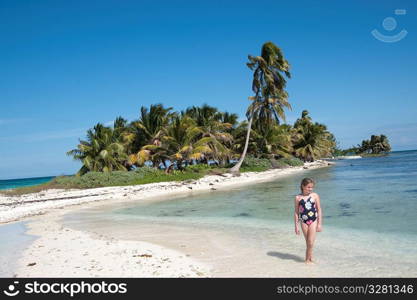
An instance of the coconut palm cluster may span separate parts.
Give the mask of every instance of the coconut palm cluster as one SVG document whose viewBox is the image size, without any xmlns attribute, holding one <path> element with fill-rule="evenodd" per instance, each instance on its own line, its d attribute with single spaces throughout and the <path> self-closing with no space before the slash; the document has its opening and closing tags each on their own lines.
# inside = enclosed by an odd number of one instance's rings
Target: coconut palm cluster
<svg viewBox="0 0 417 300">
<path fill-rule="evenodd" d="M 137 119 L 130 122 L 120 116 L 114 122 L 113 126 L 105 126 L 99 123 L 87 131 L 86 140 L 80 140 L 76 148 L 66 153 L 83 164 L 76 175 L 82 175 L 92 171 L 96 172 L 127 171 L 145 166 L 164 169 L 168 172 L 173 169 L 182 170 L 191 165 L 206 164 L 214 164 L 224 167 L 231 167 L 230 172 L 238 172 L 247 153 L 253 157 L 274 159 L 295 157 L 305 161 L 313 161 L 322 157 L 330 156 L 336 145 L 335 137 L 329 132 L 324 124 L 313 122 L 307 110 L 303 111 L 300 118 L 292 125 L 285 123 L 285 109 L 291 109 L 286 90 L 287 79 L 291 78 L 290 67 L 280 48 L 270 41 L 263 45 L 259 56 L 249 55 L 247 66 L 253 71 L 252 90 L 254 94 L 250 97 L 246 115 L 247 119 L 239 122 L 238 114 L 221 111 L 215 107 L 205 104 L 201 106 L 193 106 L 181 111 L 176 111 L 171 107 L 166 107 L 162 104 L 155 104 L 148 107 L 142 106 Z"/>
</svg>

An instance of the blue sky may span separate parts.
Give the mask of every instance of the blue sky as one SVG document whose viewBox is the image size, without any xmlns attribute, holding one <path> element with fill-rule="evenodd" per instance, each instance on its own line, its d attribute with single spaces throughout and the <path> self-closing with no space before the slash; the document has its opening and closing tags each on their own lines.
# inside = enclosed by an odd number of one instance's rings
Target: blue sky
<svg viewBox="0 0 417 300">
<path fill-rule="evenodd" d="M 334 133 L 342 148 L 350 147 L 375 134 L 386 134 L 395 150 L 417 149 L 417 58 L 417 5 L 415 1 L 145 1 L 26 1 L 0 0 L 0 100 L 0 179 L 74 174 L 81 165 L 73 160 L 64 153 L 76 147 L 79 138 L 84 139 L 86 130 L 99 122 L 110 124 L 119 114 L 130 121 L 137 118 L 140 106 L 159 102 L 180 110 L 192 105 L 208 104 L 243 116 L 249 101 L 252 75 L 246 64 L 248 54 L 259 55 L 263 42 L 272 41 L 281 48 L 292 67 L 292 78 L 287 85 L 293 110 L 286 113 L 288 124 L 293 122 L 306 108 L 314 120 L 326 124 L 329 130 Z M 376 39 L 370 32 L 375 29 L 386 35 L 393 36 L 406 29 L 408 35 L 396 43 L 387 43 Z M 384 28 L 382 22 L 389 17 L 394 18 L 397 27 L 389 31 Z M 406 14 L 396 15 L 394 9 L 406 9 Z"/>
</svg>

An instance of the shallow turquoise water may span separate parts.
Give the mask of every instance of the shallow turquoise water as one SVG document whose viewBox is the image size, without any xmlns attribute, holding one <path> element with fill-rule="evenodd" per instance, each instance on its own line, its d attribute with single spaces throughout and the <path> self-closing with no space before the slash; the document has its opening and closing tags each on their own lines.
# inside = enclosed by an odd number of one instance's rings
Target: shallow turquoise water
<svg viewBox="0 0 417 300">
<path fill-rule="evenodd" d="M 182 238 L 182 233 L 194 228 L 230 234 L 250 248 L 251 266 L 244 270 L 235 271 L 234 275 L 263 276 L 302 276 L 304 270 L 297 264 L 282 265 L 282 261 L 270 256 L 276 252 L 278 257 L 294 257 L 296 262 L 302 261 L 304 248 L 303 237 L 295 237 L 293 221 L 294 197 L 299 191 L 300 180 L 305 177 L 312 177 L 316 182 L 315 190 L 320 196 L 324 215 L 323 232 L 319 234 L 315 250 L 321 263 L 314 276 L 359 277 L 384 277 L 417 276 L 417 217 L 417 190 L 415 180 L 417 173 L 417 151 L 392 152 L 389 156 L 348 160 L 339 160 L 333 167 L 316 169 L 268 182 L 231 189 L 227 191 L 212 191 L 191 196 L 172 197 L 167 201 L 116 204 L 101 208 L 83 210 L 66 216 L 64 224 L 83 230 L 90 230 L 129 239 L 146 240 L 175 247 Z M 160 228 L 177 228 L 181 227 L 174 236 L 160 232 L 162 239 L 152 235 Z M 246 256 L 240 254 L 242 247 L 231 250 L 238 264 L 247 264 Z M 206 259 L 215 264 L 210 258 L 214 255 L 209 253 Z M 167 227 L 148 228 L 160 224 Z M 228 264 L 228 258 L 219 264 Z M 191 235 L 192 240 L 199 236 Z M 225 271 L 220 275 L 231 274 Z"/>
<path fill-rule="evenodd" d="M 185 197 L 181 196 L 172 197 L 167 201 L 159 201 L 144 203 L 125 203 L 74 212 L 65 217 L 64 223 L 77 229 L 119 235 L 126 239 L 146 240 L 162 244 L 165 237 L 175 249 L 175 243 L 169 233 L 162 238 L 152 237 L 153 229 L 141 229 L 149 226 L 161 224 L 174 227 L 207 229 L 230 234 L 254 249 L 250 251 L 252 265 L 245 270 L 236 271 L 235 276 L 243 274 L 265 276 L 301 276 L 303 271 L 297 263 L 303 259 L 303 238 L 294 236 L 293 221 L 294 197 L 299 191 L 299 184 L 302 178 L 311 176 L 317 183 L 314 190 L 320 195 L 324 215 L 323 232 L 319 234 L 315 250 L 321 263 L 314 276 L 358 277 L 380 277 L 417 276 L 417 217 L 417 188 L 415 180 L 417 173 L 417 151 L 392 152 L 389 156 L 348 160 L 340 160 L 332 167 L 313 170 L 268 182 L 231 189 L 227 191 L 212 191 Z M 15 230 L 13 242 L 2 246 L 0 254 L 13 253 L 11 249 L 22 249 L 26 242 L 22 227 L 7 228 L 3 227 L 6 231 L 0 231 L 2 241 Z M 276 257 L 295 257 L 295 264 L 279 265 L 284 261 Z M 235 248 L 235 259 L 245 262 L 246 257 Z M 251 273 L 259 266 L 264 266 L 265 273 Z M 229 257 L 220 263 L 228 264 Z M 278 273 L 274 273 L 275 263 Z M 12 266 L 7 266 L 9 274 Z M 4 270 L 0 276 L 6 276 Z M 181 234 L 176 236 L 181 241 Z"/>
<path fill-rule="evenodd" d="M 36 239 L 36 237 L 25 233 L 27 229 L 25 225 L 27 222 L 17 222 L 15 223 L 0 225 L 0 277 L 11 277 L 14 275 L 14 271 L 16 267 L 16 263 L 22 252 L 27 246 Z"/>
<path fill-rule="evenodd" d="M 149 217 L 180 222 L 185 222 L 189 221 L 215 224 L 219 222 L 238 223 L 246 222 L 253 223 L 264 221 L 291 223 L 293 219 L 294 197 L 299 191 L 299 183 L 305 176 L 312 177 L 316 182 L 315 191 L 320 195 L 325 225 L 345 229 L 354 229 L 372 231 L 380 233 L 417 234 L 417 181 L 417 151 L 406 152 L 395 152 L 386 157 L 366 158 L 351 160 L 339 160 L 334 167 L 312 170 L 307 173 L 293 176 L 274 181 L 250 186 L 243 188 L 235 188 L 225 192 L 216 192 L 203 194 L 191 197 L 179 197 L 175 199 L 149 204 L 137 204 L 133 206 L 113 210 L 111 214 L 132 218 Z"/>
<path fill-rule="evenodd" d="M 16 188 L 21 187 L 32 186 L 37 185 L 48 182 L 49 181 L 54 178 L 54 176 L 51 176 L 47 177 L 42 177 L 30 178 L 14 179 L 0 180 L 0 190 Z"/>
</svg>

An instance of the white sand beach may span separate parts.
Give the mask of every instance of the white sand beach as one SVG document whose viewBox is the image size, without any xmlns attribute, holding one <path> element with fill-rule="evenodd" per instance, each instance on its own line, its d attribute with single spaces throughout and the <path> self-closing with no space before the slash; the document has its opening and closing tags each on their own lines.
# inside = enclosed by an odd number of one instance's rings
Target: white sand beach
<svg viewBox="0 0 417 300">
<path fill-rule="evenodd" d="M 18 264 L 18 268 L 15 272 L 15 277 L 207 277 L 210 273 L 209 267 L 176 251 L 150 243 L 140 241 L 118 240 L 106 238 L 101 235 L 95 235 L 63 227 L 58 221 L 61 215 L 67 212 L 61 211 L 38 217 L 29 225 L 29 233 L 39 236 L 24 253 Z"/>
<path fill-rule="evenodd" d="M 325 167 L 332 164 L 325 161 L 316 161 L 300 167 L 291 167 L 284 169 L 275 169 L 262 172 L 248 172 L 235 177 L 230 174 L 206 176 L 202 179 L 185 182 L 174 182 L 158 183 L 135 186 L 109 187 L 80 190 L 50 190 L 19 196 L 0 196 L 0 224 L 22 220 L 30 220 L 28 234 L 39 236 L 24 252 L 18 263 L 19 267 L 15 272 L 15 277 L 177 277 L 207 277 L 216 276 L 213 266 L 172 248 L 138 240 L 131 240 L 127 237 L 120 239 L 109 238 L 102 234 L 93 234 L 65 227 L 59 222 L 61 217 L 74 210 L 106 204 L 111 204 L 162 199 L 169 202 L 169 197 L 176 195 L 192 195 L 196 193 L 209 192 L 214 189 L 218 190 L 272 180 L 311 169 Z"/>
</svg>

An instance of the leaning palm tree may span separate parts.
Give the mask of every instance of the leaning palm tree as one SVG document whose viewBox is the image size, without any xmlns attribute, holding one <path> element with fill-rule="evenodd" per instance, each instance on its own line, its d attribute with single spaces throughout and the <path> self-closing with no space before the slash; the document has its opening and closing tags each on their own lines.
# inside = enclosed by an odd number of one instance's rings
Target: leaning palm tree
<svg viewBox="0 0 417 300">
<path fill-rule="evenodd" d="M 240 167 L 245 157 L 248 146 L 252 123 L 254 119 L 262 120 L 269 127 L 275 120 L 279 125 L 279 118 L 285 119 L 284 107 L 291 109 L 288 99 L 288 94 L 285 90 L 286 84 L 286 79 L 291 77 L 289 70 L 290 66 L 288 62 L 284 57 L 281 49 L 271 42 L 267 42 L 262 47 L 261 56 L 248 56 L 249 60 L 247 66 L 254 71 L 252 85 L 252 90 L 256 95 L 248 98 L 253 101 L 249 106 L 246 115 L 249 121 L 245 145 L 242 155 L 236 165 L 230 169 L 230 172 L 235 173 L 239 172 Z"/>
<path fill-rule="evenodd" d="M 120 142 L 114 133 L 113 129 L 103 126 L 100 122 L 93 127 L 95 128 L 87 130 L 87 141 L 81 140 L 76 149 L 71 150 L 67 152 L 67 156 L 72 156 L 74 160 L 78 160 L 82 162 L 82 166 L 76 175 L 79 176 L 83 175 L 90 171 L 103 172 L 110 172 L 114 170 L 121 170 L 126 171 L 127 169 L 123 163 L 127 160 L 127 156 L 123 143 Z"/>
<path fill-rule="evenodd" d="M 233 158 L 238 160 L 240 156 L 239 153 L 243 153 L 246 143 L 248 125 L 248 121 L 243 121 L 232 131 L 233 139 L 233 148 L 232 146 L 233 154 Z M 256 154 L 260 152 L 260 148 L 257 142 L 257 139 L 260 134 L 254 130 L 253 126 L 251 126 L 251 130 L 247 147 L 247 151 L 246 153 L 254 156 L 258 156 Z"/>
</svg>

